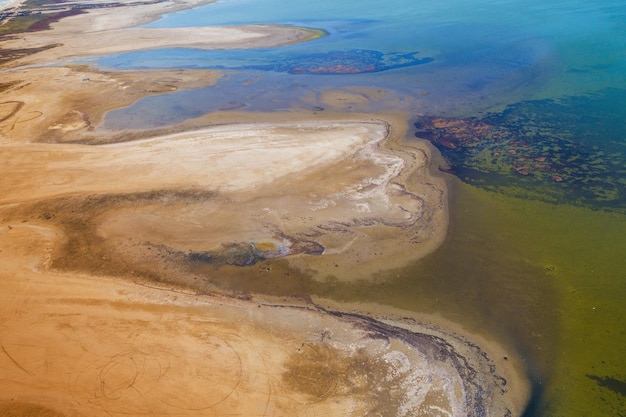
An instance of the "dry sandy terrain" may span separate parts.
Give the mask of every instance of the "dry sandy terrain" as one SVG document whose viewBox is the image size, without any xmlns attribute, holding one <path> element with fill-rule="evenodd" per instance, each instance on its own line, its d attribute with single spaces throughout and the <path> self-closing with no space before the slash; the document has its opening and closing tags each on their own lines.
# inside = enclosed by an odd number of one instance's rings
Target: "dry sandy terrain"
<svg viewBox="0 0 626 417">
<path fill-rule="evenodd" d="M 174 128 L 184 133 L 146 132 L 109 134 L 93 129 L 107 109 L 132 102 L 143 95 L 196 86 L 200 79 L 209 84 L 218 78 L 210 73 L 199 71 L 146 72 L 139 81 L 132 81 L 141 73 L 103 73 L 82 68 L 37 68 L 12 71 L 6 79 L 12 86 L 0 97 L 0 129 L 5 139 L 0 148 L 3 165 L 11 174 L 0 179 L 0 203 L 29 202 L 17 211 L 53 215 L 49 220 L 95 245 L 89 253 L 57 256 L 63 264 L 96 256 L 150 265 L 159 270 L 163 259 L 183 272 L 167 276 L 170 281 L 188 284 L 188 280 L 206 266 L 251 264 L 261 260 L 305 253 L 312 256 L 287 256 L 290 269 L 313 272 L 316 280 L 338 275 L 341 280 L 365 279 L 380 270 L 398 267 L 435 249 L 445 238 L 447 219 L 445 183 L 429 173 L 428 149 L 422 144 L 402 144 L 407 123 L 400 115 L 385 115 L 385 121 L 357 114 L 350 120 L 339 114 L 258 115 L 254 116 L 274 123 L 236 123 L 237 119 L 254 119 L 246 114 L 209 115 Z M 89 224 L 93 233 L 78 229 L 59 206 L 77 205 L 83 224 Z M 157 193 L 170 195 L 168 204 L 154 207 Z M 234 260 L 218 256 L 222 251 L 232 251 L 235 244 L 239 246 Z M 183 253 L 191 252 L 207 262 L 191 262 Z M 95 198 L 108 202 L 95 205 L 89 202 Z M 127 268 L 111 265 L 108 272 Z M 216 255 L 215 262 L 208 262 L 208 254 Z M 301 122 L 285 122 L 296 117 Z"/>
<path fill-rule="evenodd" d="M 46 254 L 61 236 L 48 229 L 31 225 L 19 225 L 0 231 L 0 257 L 4 267 L 0 275 L 3 291 L 0 297 L 1 330 L 0 363 L 0 415 L 91 416 L 144 415 L 216 416 L 237 414 L 242 415 L 306 416 L 327 415 L 467 415 L 467 408 L 488 406 L 492 415 L 503 415 L 503 382 L 494 376 L 489 363 L 476 349 L 447 335 L 447 343 L 435 332 L 417 334 L 355 316 L 327 314 L 311 305 L 279 306 L 215 297 L 200 297 L 184 292 L 152 288 L 85 275 L 47 271 Z M 479 388 L 493 389 L 493 403 L 484 400 Z M 468 373 L 467 357 L 474 373 Z"/>
<path fill-rule="evenodd" d="M 444 241 L 447 225 L 447 195 L 444 181 L 430 173 L 430 154 L 424 144 L 403 142 L 408 124 L 404 115 L 278 113 L 274 114 L 211 114 L 157 131 L 108 132 L 98 128 L 105 113 L 152 94 L 211 85 L 220 75 L 207 71 L 104 72 L 83 67 L 18 68 L 3 74 L 0 104 L 0 287 L 0 415 L 83 416 L 143 415 L 410 416 L 521 415 L 527 396 L 527 383 L 517 370 L 515 358 L 496 344 L 467 335 L 443 323 L 439 328 L 406 318 L 411 314 L 363 307 L 365 315 L 347 314 L 340 304 L 327 311 L 306 295 L 278 299 L 258 294 L 235 292 L 224 283 L 263 272 L 273 279 L 335 279 L 352 282 L 407 263 L 436 249 Z M 115 26 L 104 10 L 63 20 L 43 35 L 27 33 L 21 41 L 33 46 L 49 35 L 64 45 L 27 58 L 22 62 L 40 62 L 90 53 L 75 32 L 88 27 L 102 37 L 102 53 L 120 49 L 126 40 L 140 35 L 123 27 L 186 4 L 165 2 L 141 12 L 132 7 Z M 305 39 L 282 28 L 232 28 L 221 47 L 230 47 L 234 38 L 244 46 L 255 39 L 278 44 Z M 327 103 L 361 100 L 356 94 L 327 93 Z M 168 45 L 186 44 L 187 33 L 167 32 Z M 140 47 L 163 46 L 164 37 L 150 35 Z"/>
<path fill-rule="evenodd" d="M 64 18 L 61 22 L 52 23 L 52 30 L 47 30 L 16 35 L 2 41 L 2 48 L 13 50 L 41 48 L 42 51 L 11 62 L 12 66 L 24 65 L 34 63 L 51 62 L 124 52 L 182 47 L 195 49 L 258 48 L 274 47 L 311 40 L 324 35 L 323 31 L 290 26 L 248 25 L 243 26 L 168 28 L 146 28 L 132 27 L 152 20 L 163 13 L 186 7 L 193 1 L 169 2 L 143 6 L 141 13 L 134 12 L 139 7 L 125 7 L 109 9 L 91 9 L 89 13 Z M 196 1 L 197 4 L 211 3 Z M 52 49 L 45 49 L 53 45 Z"/>
<path fill-rule="evenodd" d="M 53 44 L 59 44 L 57 47 L 43 51 L 24 60 L 27 63 L 34 59 L 51 61 L 61 59 L 81 58 L 87 55 L 101 55 L 142 50 L 183 47 L 197 49 L 246 48 L 261 48 L 303 41 L 319 36 L 321 32 L 291 27 L 252 25 L 236 27 L 159 28 L 106 29 L 100 30 L 91 29 L 85 32 L 78 30 L 82 25 L 72 26 L 72 19 L 81 19 L 83 15 L 66 18 L 62 23 L 55 25 L 69 30 L 51 32 L 45 31 L 28 34 L 4 43 L 4 47 L 13 49 L 26 48 L 40 48 Z M 69 35 L 75 38 L 71 43 L 67 41 Z"/>
</svg>

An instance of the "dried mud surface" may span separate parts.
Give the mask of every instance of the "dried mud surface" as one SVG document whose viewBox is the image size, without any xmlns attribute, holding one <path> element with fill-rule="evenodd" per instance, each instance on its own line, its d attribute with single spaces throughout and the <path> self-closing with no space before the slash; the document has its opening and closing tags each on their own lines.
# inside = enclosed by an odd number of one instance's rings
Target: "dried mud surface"
<svg viewBox="0 0 626 417">
<path fill-rule="evenodd" d="M 262 269 L 276 280 L 366 279 L 379 271 L 395 268 L 433 251 L 444 239 L 447 226 L 447 196 L 444 182 L 430 173 L 428 147 L 419 143 L 405 143 L 407 123 L 405 115 L 344 115 L 331 113 L 211 114 L 174 126 L 152 131 L 107 132 L 97 128 L 107 110 L 124 107 L 147 95 L 211 85 L 220 75 L 209 71 L 108 72 L 78 66 L 21 68 L 5 72 L 0 96 L 0 160 L 4 169 L 0 187 L 0 415 L 85 416 L 140 415 L 386 415 L 497 416 L 522 414 L 528 389 L 513 360 L 505 361 L 499 345 L 464 334 L 396 314 L 365 315 L 324 308 L 307 295 L 275 298 L 240 289 L 235 282 Z M 73 31 L 88 23 L 98 30 L 114 23 L 104 10 L 72 17 Z M 128 27 L 145 18 L 139 13 L 122 18 Z M 153 15 L 172 5 L 165 1 L 162 9 L 150 4 Z M 62 35 L 64 19 L 52 29 Z M 69 35 L 61 41 L 69 49 L 73 37 Z M 34 54 L 29 59 L 50 59 Z"/>
</svg>

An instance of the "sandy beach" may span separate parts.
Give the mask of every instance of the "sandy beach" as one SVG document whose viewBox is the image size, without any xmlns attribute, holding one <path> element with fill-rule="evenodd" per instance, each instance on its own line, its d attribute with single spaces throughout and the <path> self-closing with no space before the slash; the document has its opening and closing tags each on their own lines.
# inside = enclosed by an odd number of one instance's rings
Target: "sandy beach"
<svg viewBox="0 0 626 417">
<path fill-rule="evenodd" d="M 95 416 L 159 414 L 207 416 L 237 413 L 245 415 L 361 415 L 377 411 L 385 415 L 442 414 L 473 415 L 467 408 L 488 406 L 494 415 L 502 415 L 510 400 L 501 394 L 508 389 L 491 371 L 492 364 L 468 343 L 440 332 L 414 333 L 352 315 L 330 314 L 312 305 L 280 305 L 226 298 L 198 296 L 182 290 L 151 287 L 78 274 L 55 273 L 46 270 L 46 252 L 59 236 L 49 229 L 24 224 L 9 228 L 3 225 L 0 243 L 2 266 L 2 339 L 0 365 L 2 370 L 0 410 L 5 415 Z M 475 375 L 466 374 L 465 361 L 470 359 Z M 490 389 L 491 401 L 485 404 L 483 388 Z M 18 258 L 19 265 L 8 260 Z"/>
<path fill-rule="evenodd" d="M 183 46 L 198 48 L 267 47 L 306 41 L 320 35 L 319 31 L 289 27 L 260 26 L 175 29 L 140 29 L 132 27 L 170 11 L 193 6 L 192 0 L 92 11 L 55 22 L 50 30 L 23 34 L 1 42 L 2 49 L 39 48 L 51 43 L 59 45 L 5 63 L 0 99 L 0 162 L 4 168 L 0 183 L 0 318 L 0 415 L 99 416 L 124 415 L 394 415 L 488 416 L 521 415 L 528 397 L 528 385 L 514 352 L 482 336 L 473 335 L 441 319 L 372 306 L 347 306 L 302 294 L 280 298 L 229 291 L 218 283 L 261 270 L 277 279 L 306 277 L 322 283 L 329 279 L 357 283 L 431 253 L 444 242 L 448 225 L 446 183 L 432 172 L 430 150 L 423 142 L 406 142 L 408 115 L 332 112 L 332 102 L 345 100 L 341 92 L 327 93 L 328 112 L 224 113 L 208 114 L 160 129 L 112 132 L 100 128 L 106 112 L 128 106 L 145 96 L 214 85 L 222 74 L 205 70 L 107 71 L 76 65 L 42 67 L 37 65 L 116 52 Z"/>
<path fill-rule="evenodd" d="M 281 46 L 307 41 L 324 35 L 324 31 L 290 26 L 264 25 L 173 28 L 144 28 L 134 27 L 154 20 L 162 14 L 202 4 L 210 3 L 210 1 L 169 1 L 141 6 L 142 13 L 134 13 L 135 6 L 93 9 L 86 13 L 63 18 L 61 22 L 53 22 L 50 30 L 30 32 L 10 37 L 2 42 L 2 49 L 39 51 L 22 58 L 11 61 L 12 66 L 54 62 L 110 54 L 146 50 L 182 47 L 195 49 L 262 48 Z"/>
<path fill-rule="evenodd" d="M 284 26 L 253 25 L 234 27 L 165 28 L 161 29 L 148 28 L 110 29 L 93 30 L 94 28 L 104 24 L 95 19 L 84 32 L 79 29 L 85 25 L 83 15 L 65 18 L 63 22 L 52 25 L 65 30 L 46 31 L 30 33 L 26 36 L 4 43 L 4 47 L 13 49 L 26 48 L 44 48 L 48 45 L 60 44 L 52 49 L 46 49 L 34 55 L 29 56 L 25 63 L 35 60 L 39 62 L 75 59 L 91 56 L 146 50 L 182 47 L 195 49 L 260 48 L 279 46 L 309 40 L 321 35 L 320 31 Z M 69 36 L 75 37 L 70 44 L 66 41 Z M 79 24 L 73 25 L 72 20 L 78 20 Z"/>
</svg>

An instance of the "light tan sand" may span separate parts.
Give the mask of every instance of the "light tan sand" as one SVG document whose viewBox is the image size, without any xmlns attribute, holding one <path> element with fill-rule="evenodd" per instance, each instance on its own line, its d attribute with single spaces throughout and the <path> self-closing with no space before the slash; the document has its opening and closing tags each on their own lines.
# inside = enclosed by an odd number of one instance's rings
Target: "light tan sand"
<svg viewBox="0 0 626 417">
<path fill-rule="evenodd" d="M 2 145 L 2 162 L 13 175 L 3 177 L 0 244 L 2 298 L 2 353 L 0 357 L 4 390 L 0 410 L 52 410 L 61 415 L 179 414 L 184 415 L 260 414 L 283 415 L 344 415 L 380 412 L 386 415 L 471 415 L 485 405 L 493 416 L 509 410 L 519 415 L 525 400 L 525 386 L 511 362 L 497 365 L 462 338 L 410 322 L 407 330 L 353 316 L 332 316 L 310 304 L 293 307 L 215 297 L 198 297 L 178 289 L 154 288 L 114 280 L 94 274 L 63 272 L 53 267 L 68 240 L 73 240 L 71 214 L 77 212 L 97 228 L 80 229 L 81 236 L 112 243 L 117 251 L 98 258 L 89 253 L 79 257 L 92 266 L 129 252 L 128 240 L 148 240 L 182 250 L 197 249 L 244 237 L 266 242 L 276 239 L 276 228 L 285 228 L 284 235 L 295 235 L 294 229 L 310 226 L 300 216 L 305 210 L 318 221 L 355 216 L 354 205 L 367 204 L 381 216 L 393 217 L 393 186 L 408 168 L 425 174 L 426 152 L 398 154 L 380 147 L 380 142 L 400 133 L 381 121 L 345 120 L 226 125 L 197 131 L 101 146 L 69 144 L 9 143 Z M 210 189 L 222 184 L 217 202 L 201 193 L 176 202 L 176 194 L 161 194 L 122 205 L 109 195 L 131 196 L 166 187 L 184 189 L 189 184 Z M 366 248 L 366 241 L 353 243 L 360 233 L 388 236 L 388 248 L 402 248 L 403 227 L 368 225 L 365 231 L 328 233 L 327 241 L 339 241 L 352 232 L 348 246 Z M 337 202 L 329 213 L 311 198 L 311 175 L 325 175 L 325 195 Z M 334 254 L 296 257 L 322 260 L 327 256 L 346 262 L 354 261 L 345 248 L 336 248 Z M 126 273 L 141 267 L 141 259 L 129 254 L 124 258 Z M 488 343 L 481 344 L 488 352 L 501 353 Z M 343 169 L 347 158 L 357 169 Z M 85 195 L 103 194 L 101 201 Z M 246 175 L 236 174 L 244 166 Z M 370 185 L 360 189 L 354 183 Z"/>
<path fill-rule="evenodd" d="M 83 66 L 74 67 L 55 67 L 22 69 L 4 73 L 2 81 L 13 86 L 0 95 L 0 139 L 14 143 L 39 142 L 59 142 L 83 137 L 95 126 L 99 123 L 106 112 L 113 109 L 128 106 L 143 97 L 175 91 L 210 86 L 220 78 L 220 74 L 212 71 L 196 70 L 130 71 L 116 72 L 91 70 Z"/>
<path fill-rule="evenodd" d="M 371 188 L 360 199 L 363 205 L 382 196 L 377 196 L 404 165 L 402 159 L 385 155 L 376 147 L 387 135 L 386 123 L 378 122 L 336 121 L 321 126 L 313 122 L 276 124 L 236 124 L 122 143 L 96 146 L 73 144 L 32 144 L 6 145 L 1 147 L 3 167 L 13 174 L 0 183 L 0 203 L 19 201 L 25 195 L 35 200 L 76 193 L 91 194 L 107 194 L 137 192 L 157 186 L 166 189 L 194 186 L 223 193 L 248 192 L 287 176 L 303 175 L 305 171 L 329 167 L 348 158 L 379 164 L 383 167 L 374 178 L 366 178 L 351 187 Z M 317 210 L 325 202 L 312 202 L 312 210 Z M 344 190 L 338 188 L 337 193 L 350 191 L 347 184 Z M 118 180 L 123 176 L 127 177 L 122 183 Z"/>
<path fill-rule="evenodd" d="M 153 49 L 179 48 L 202 49 L 245 48 L 261 48 L 277 46 L 308 40 L 319 36 L 320 32 L 311 30 L 285 26 L 275 26 L 253 25 L 233 27 L 158 28 L 132 28 L 82 32 L 76 29 L 85 26 L 83 15 L 78 15 L 64 20 L 62 27 L 72 29 L 65 31 L 45 31 L 32 33 L 4 43 L 4 47 L 13 49 L 24 48 L 39 48 L 58 43 L 58 46 L 28 57 L 25 62 L 30 62 L 34 59 L 48 61 L 83 58 L 89 56 L 93 56 Z M 76 19 L 78 24 L 73 27 L 71 19 Z"/>
<path fill-rule="evenodd" d="M 91 194 L 106 195 L 193 189 L 214 193 L 210 202 L 183 201 L 156 209 L 146 202 L 136 202 L 134 208 L 113 208 L 92 221 L 100 234 L 116 242 L 127 262 L 145 260 L 152 249 L 139 242 L 168 246 L 172 251 L 210 252 L 233 243 L 274 245 L 267 256 L 322 252 L 324 256 L 289 256 L 290 268 L 311 273 L 319 280 L 337 276 L 342 280 L 367 279 L 379 271 L 399 267 L 438 248 L 445 237 L 447 221 L 446 192 L 443 180 L 429 174 L 429 152 L 422 143 L 401 143 L 406 133 L 406 121 L 402 115 L 384 115 L 385 120 L 365 119 L 366 115 L 353 115 L 351 121 L 341 114 L 307 115 L 255 115 L 271 123 L 234 123 L 238 118 L 253 119 L 250 114 L 208 116 L 189 122 L 191 133 L 168 134 L 109 145 L 72 144 L 67 142 L 127 141 L 133 137 L 123 133 L 111 139 L 92 130 L 107 109 L 133 101 L 142 95 L 159 93 L 166 88 L 187 88 L 199 80 L 211 83 L 216 77 L 202 71 L 105 73 L 79 68 L 38 68 L 11 72 L 7 80 L 17 84 L 0 96 L 0 130 L 6 139 L 0 150 L 4 166 L 16 175 L 0 179 L 0 202 L 13 203 L 26 196 L 29 201 L 72 196 L 74 205 Z M 81 208 L 86 220 L 95 213 Z M 52 143 L 29 143 L 28 139 Z M 299 117 L 302 122 L 284 122 Z"/>
<path fill-rule="evenodd" d="M 20 34 L 4 41 L 1 46 L 6 49 L 24 49 L 53 47 L 11 62 L 11 66 L 15 66 L 45 62 L 55 62 L 101 55 L 154 49 L 177 48 L 207 49 L 242 48 L 263 48 L 280 46 L 314 39 L 322 35 L 323 31 L 290 26 L 264 25 L 170 28 L 140 28 L 135 26 L 156 19 L 160 14 L 189 6 L 193 4 L 209 3 L 200 1 L 187 1 L 180 4 L 173 2 L 157 3 L 139 8 L 134 6 L 118 7 L 110 9 L 91 9 L 88 13 L 68 17 L 59 22 L 53 23 L 50 30 Z M 140 8 L 143 13 L 136 13 Z"/>
<path fill-rule="evenodd" d="M 97 130 L 105 112 L 149 95 L 213 84 L 220 75 L 207 71 L 101 72 L 82 67 L 22 69 L 4 73 L 0 102 L 0 254 L 0 415 L 98 416 L 127 415 L 325 415 L 446 416 L 522 414 L 528 388 L 513 361 L 496 360 L 503 351 L 493 343 L 454 331 L 419 325 L 415 320 L 390 321 L 386 309 L 360 308 L 372 317 L 388 316 L 380 320 L 340 312 L 343 307 L 327 302 L 335 312 L 295 299 L 272 300 L 253 294 L 240 294 L 241 299 L 195 294 L 220 290 L 210 283 L 251 272 L 247 261 L 304 274 L 321 281 L 331 276 L 345 280 L 369 279 L 377 272 L 400 266 L 434 250 L 444 240 L 447 224 L 447 196 L 444 182 L 431 174 L 429 150 L 422 144 L 404 142 L 408 122 L 404 115 L 278 114 L 215 113 L 158 131 L 112 133 Z M 101 48 L 120 48 L 120 41 L 139 34 L 121 28 L 152 19 L 161 13 L 194 4 L 190 1 L 112 10 L 100 10 L 62 21 L 46 34 L 65 45 L 20 61 L 40 63 L 63 56 L 91 54 L 76 33 L 90 28 L 102 38 Z M 25 34 L 20 47 L 44 41 L 38 34 Z M 245 30 L 231 33 L 243 45 L 253 36 Z M 356 90 L 350 99 L 359 105 L 371 92 Z M 157 35 L 145 41 L 143 47 L 164 45 Z M 326 98 L 340 109 L 343 96 L 330 94 Z M 168 33 L 184 43 L 184 32 Z M 411 316 L 393 311 L 394 317 Z"/>
<path fill-rule="evenodd" d="M 316 122 L 226 125 L 202 130 L 109 145 L 51 144 L 0 144 L 0 157 L 5 168 L 11 173 L 0 180 L 0 203 L 37 202 L 61 197 L 77 202 L 86 195 L 130 195 L 149 191 L 193 189 L 211 193 L 212 197 L 195 202 L 187 200 L 156 209 L 144 201 L 119 211 L 113 204 L 93 222 L 100 236 L 119 241 L 123 251 L 117 255 L 138 260 L 146 257 L 145 246 L 127 247 L 123 242 L 148 242 L 152 245 L 165 245 L 173 250 L 203 252 L 234 243 L 257 245 L 272 243 L 271 258 L 310 252 L 298 248 L 303 244 L 323 256 L 295 256 L 287 258 L 293 268 L 315 272 L 316 280 L 336 275 L 338 262 L 342 265 L 340 280 L 366 279 L 379 270 L 398 267 L 436 248 L 444 237 L 447 217 L 443 186 L 433 177 L 427 185 L 405 185 L 407 177 L 428 176 L 427 153 L 418 146 L 399 152 L 381 148 L 380 143 L 388 137 L 389 125 L 383 121 L 329 120 L 322 125 Z M 86 218 L 94 213 L 81 209 Z M 56 211 L 53 203 L 44 211 Z M 64 213 L 57 213 L 58 222 Z"/>
<path fill-rule="evenodd" d="M 475 415 L 472 407 L 488 405 L 488 416 L 504 415 L 509 406 L 518 415 L 520 404 L 509 404 L 507 390 L 488 361 L 470 344 L 432 329 L 412 325 L 426 332 L 420 335 L 350 315 L 328 315 L 311 305 L 282 306 L 214 297 L 199 297 L 182 291 L 144 287 L 103 278 L 48 272 L 46 256 L 61 236 L 54 229 L 38 226 L 1 224 L 0 229 L 0 259 L 2 263 L 0 303 L 0 368 L 1 374 L 0 412 L 6 415 L 111 416 L 126 415 L 181 415 L 185 416 L 248 415 L 301 416 L 322 415 L 365 415 L 375 413 L 387 416 L 440 415 Z"/>
</svg>

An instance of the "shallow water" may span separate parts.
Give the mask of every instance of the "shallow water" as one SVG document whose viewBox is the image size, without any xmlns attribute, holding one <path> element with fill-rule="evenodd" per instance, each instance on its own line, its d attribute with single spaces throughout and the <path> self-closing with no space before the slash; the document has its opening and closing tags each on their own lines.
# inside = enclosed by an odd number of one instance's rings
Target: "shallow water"
<svg viewBox="0 0 626 417">
<path fill-rule="evenodd" d="M 407 110 L 416 115 L 451 118 L 468 122 L 488 123 L 497 134 L 491 142 L 466 144 L 453 149 L 435 141 L 448 161 L 440 163 L 457 175 L 448 174 L 453 188 L 450 234 L 445 246 L 429 257 L 372 283 L 349 285 L 337 283 L 250 281 L 244 276 L 230 283 L 238 288 L 274 294 L 308 292 L 347 301 L 372 301 L 416 311 L 441 314 L 473 329 L 492 334 L 516 347 L 524 358 L 536 391 L 528 416 L 593 416 L 626 415 L 626 363 L 625 257 L 626 241 L 626 106 L 622 106 L 626 92 L 626 5 L 621 1 L 474 1 L 446 0 L 438 2 L 393 0 L 290 2 L 288 7 L 279 0 L 225 0 L 199 9 L 172 14 L 148 26 L 190 26 L 211 24 L 280 23 L 324 29 L 328 35 L 304 44 L 259 51 L 216 51 L 166 50 L 117 55 L 97 59 L 99 65 L 120 68 L 199 67 L 224 69 L 226 75 L 215 87 L 146 98 L 128 108 L 109 113 L 103 126 L 108 129 L 138 128 L 174 123 L 212 111 L 226 111 L 234 106 L 247 110 L 313 109 L 325 107 L 319 96 L 323 91 L 365 87 L 388 90 L 387 95 L 364 108 L 342 109 L 348 111 Z M 339 61 L 378 69 L 357 74 L 293 72 L 295 66 L 330 68 Z M 534 163 L 519 171 L 529 157 Z"/>
<path fill-rule="evenodd" d="M 296 2 L 288 8 L 265 0 L 261 2 L 235 1 L 220 2 L 192 12 L 177 13 L 149 26 L 172 26 L 268 22 L 324 29 L 328 35 L 309 42 L 275 49 L 223 51 L 179 50 L 146 51 L 109 56 L 97 60 L 101 66 L 120 68 L 153 68 L 174 67 L 230 69 L 226 87 L 233 101 L 244 102 L 252 109 L 258 108 L 253 98 L 272 90 L 275 99 L 290 107 L 310 107 L 310 102 L 300 103 L 309 93 L 345 86 L 374 86 L 390 90 L 413 101 L 408 110 L 424 113 L 471 113 L 505 103 L 520 96 L 535 91 L 544 84 L 547 76 L 561 70 L 560 57 L 554 53 L 554 42 L 525 28 L 503 25 L 501 21 L 482 22 L 445 16 L 449 11 L 431 8 L 425 9 L 417 4 L 393 6 L 374 2 L 342 2 L 343 8 L 339 9 L 333 4 Z M 332 72 L 332 66 L 345 62 L 362 64 L 358 68 L 376 67 L 375 71 L 351 74 Z M 212 109 L 203 103 L 219 101 L 220 89 L 205 91 L 206 101 L 195 101 L 189 115 Z M 181 103 L 192 106 L 184 92 L 160 98 L 174 107 Z M 238 88 L 230 79 L 257 76 L 262 70 L 261 81 Z M 113 112 L 107 120 L 107 127 L 126 124 L 116 119 L 119 115 Z M 328 69 L 322 77 L 309 71 L 320 66 Z M 250 5 L 254 6 L 249 19 L 245 13 Z M 277 7 L 283 12 L 277 16 L 272 16 Z M 158 102 L 159 98 L 150 98 L 151 104 Z M 304 67 L 304 73 L 293 73 Z"/>
</svg>

